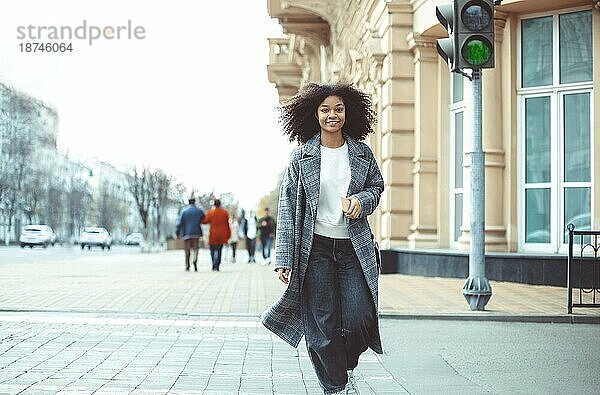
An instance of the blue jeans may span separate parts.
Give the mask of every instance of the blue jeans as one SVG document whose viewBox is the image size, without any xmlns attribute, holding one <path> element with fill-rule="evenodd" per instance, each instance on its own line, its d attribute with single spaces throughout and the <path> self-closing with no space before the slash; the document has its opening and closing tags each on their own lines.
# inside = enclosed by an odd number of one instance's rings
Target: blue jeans
<svg viewBox="0 0 600 395">
<path fill-rule="evenodd" d="M 254 262 L 255 258 L 255 251 L 256 243 L 256 239 L 252 239 L 248 238 L 246 240 L 246 245 L 248 252 L 249 256 L 249 260 L 248 263 L 253 262 Z"/>
<path fill-rule="evenodd" d="M 210 252 L 212 264 L 212 270 L 214 270 L 218 271 L 220 267 L 222 253 L 222 249 L 223 245 L 221 244 L 217 244 L 219 245 L 210 245 Z"/>
<path fill-rule="evenodd" d="M 263 257 L 265 260 L 269 258 L 271 254 L 272 238 L 268 236 L 263 237 L 261 236 L 262 249 L 262 253 Z"/>
<path fill-rule="evenodd" d="M 369 341 L 376 329 L 376 320 L 374 304 L 359 261 L 349 239 L 336 239 L 315 235 L 307 269 L 304 278 L 302 293 L 302 316 L 308 352 L 318 379 L 326 394 L 343 390 L 347 382 L 347 370 L 353 369 L 357 366 L 359 357 L 368 347 Z"/>
</svg>

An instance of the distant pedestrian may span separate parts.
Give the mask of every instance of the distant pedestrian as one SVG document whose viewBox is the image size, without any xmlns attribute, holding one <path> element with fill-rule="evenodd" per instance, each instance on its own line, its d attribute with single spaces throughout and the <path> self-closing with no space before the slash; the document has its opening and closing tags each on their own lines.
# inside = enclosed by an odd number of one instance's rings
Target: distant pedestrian
<svg viewBox="0 0 600 395">
<path fill-rule="evenodd" d="M 275 230 L 275 221 L 270 214 L 269 208 L 265 208 L 265 214 L 259 221 L 260 236 L 262 248 L 262 255 L 264 260 L 266 264 L 270 264 L 271 254 L 272 241 L 274 236 Z"/>
<path fill-rule="evenodd" d="M 243 230 L 245 242 L 249 257 L 248 259 L 248 263 L 252 263 L 255 262 L 255 250 L 256 246 L 257 226 L 257 220 L 254 211 L 250 210 L 243 219 Z"/>
<path fill-rule="evenodd" d="M 222 250 L 223 245 L 227 243 L 230 237 L 229 216 L 226 210 L 221 207 L 221 203 L 219 199 L 214 199 L 214 207 L 207 212 L 205 217 L 202 221 L 202 224 L 209 224 L 209 245 L 213 271 L 219 271 L 221 262 Z"/>
<path fill-rule="evenodd" d="M 229 245 L 231 249 L 232 253 L 232 263 L 236 263 L 236 252 L 237 246 L 239 239 L 239 223 L 234 215 L 229 219 L 230 231 L 231 235 L 229 241 Z"/>
<path fill-rule="evenodd" d="M 378 273 L 374 244 L 367 218 L 377 207 L 384 187 L 383 179 L 371 149 L 362 142 L 371 132 L 375 116 L 368 96 L 348 84 L 324 85 L 311 83 L 301 88 L 300 92 L 282 105 L 280 118 L 285 133 L 301 145 L 292 154 L 281 186 L 277 221 L 275 269 L 280 280 L 289 285 L 281 298 L 262 315 L 262 322 L 270 330 L 294 347 L 305 337 L 309 356 L 320 384 L 325 394 L 358 393 L 353 370 L 357 365 L 359 357 L 369 347 L 376 353 L 382 353 L 377 314 L 378 296 Z"/>
<path fill-rule="evenodd" d="M 184 242 L 185 260 L 185 270 L 190 271 L 190 255 L 192 254 L 194 269 L 197 272 L 197 262 L 198 256 L 199 240 L 202 235 L 202 230 L 200 225 L 205 216 L 205 213 L 195 205 L 195 199 L 192 195 L 188 200 L 188 205 L 182 209 L 176 223 L 175 231 L 177 239 L 182 238 Z"/>
</svg>

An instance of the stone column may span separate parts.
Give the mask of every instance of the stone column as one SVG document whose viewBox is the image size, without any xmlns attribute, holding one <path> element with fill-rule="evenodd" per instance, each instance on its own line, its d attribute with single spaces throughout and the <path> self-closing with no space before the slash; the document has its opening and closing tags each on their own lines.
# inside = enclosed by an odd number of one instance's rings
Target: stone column
<svg viewBox="0 0 600 395">
<path fill-rule="evenodd" d="M 415 100 L 414 117 L 415 121 L 414 140 L 414 151 L 412 175 L 413 179 L 413 202 L 412 223 L 410 227 L 411 233 L 408 237 L 410 247 L 439 247 L 437 216 L 438 199 L 437 182 L 437 144 L 438 116 L 437 112 L 438 84 L 438 55 L 436 49 L 435 39 L 411 33 L 407 36 L 408 45 L 414 55 L 414 88 Z"/>
<path fill-rule="evenodd" d="M 413 57 L 406 41 L 406 35 L 412 31 L 412 8 L 411 4 L 386 3 L 387 11 L 382 18 L 383 22 L 381 41 L 386 54 L 382 67 L 380 107 L 381 111 L 379 119 L 381 134 L 381 153 L 380 160 L 385 186 L 380 205 L 381 215 L 381 247 L 385 249 L 407 245 L 407 238 L 412 221 L 413 193 L 412 189 L 413 179 L 412 175 L 414 151 L 414 80 L 412 62 Z"/>
<path fill-rule="evenodd" d="M 381 115 L 381 97 L 382 83 L 381 76 L 383 61 L 386 55 L 381 51 L 380 36 L 372 39 L 371 44 L 376 40 L 376 49 L 371 48 L 369 59 L 368 76 L 367 74 L 366 90 L 371 96 L 373 106 L 377 113 Z M 382 138 L 381 123 L 379 122 L 374 125 L 375 133 L 370 135 L 367 142 L 372 150 L 380 165 Z M 369 220 L 375 239 L 379 242 L 382 238 L 381 213 L 381 205 L 379 205 L 373 213 L 369 216 Z"/>
<path fill-rule="evenodd" d="M 503 33 L 506 22 L 507 14 L 497 11 L 495 15 L 495 69 L 484 69 L 482 82 L 483 86 L 483 101 L 482 105 L 483 123 L 483 139 L 485 162 L 485 194 L 486 198 L 485 217 L 485 245 L 487 251 L 508 251 L 505 218 L 505 195 L 504 191 L 505 179 L 505 153 L 503 143 L 502 90 L 502 49 Z"/>
</svg>

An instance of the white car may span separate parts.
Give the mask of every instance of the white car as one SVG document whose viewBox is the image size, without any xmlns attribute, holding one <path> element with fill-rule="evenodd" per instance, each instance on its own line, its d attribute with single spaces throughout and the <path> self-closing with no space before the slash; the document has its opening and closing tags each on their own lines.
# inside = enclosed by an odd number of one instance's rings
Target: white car
<svg viewBox="0 0 600 395">
<path fill-rule="evenodd" d="M 44 225 L 27 225 L 22 229 L 19 240 L 21 248 L 28 246 L 31 248 L 36 245 L 42 246 L 45 248 L 49 245 L 54 245 L 57 239 L 56 235 L 50 226 Z"/>
<path fill-rule="evenodd" d="M 80 236 L 79 242 L 83 250 L 86 246 L 89 250 L 93 246 L 101 247 L 104 251 L 105 248 L 110 250 L 112 242 L 112 238 L 109 233 L 105 228 L 99 227 L 88 227 L 83 230 Z"/>
<path fill-rule="evenodd" d="M 126 245 L 140 245 L 144 240 L 142 233 L 135 232 L 126 236 L 124 243 Z"/>
</svg>

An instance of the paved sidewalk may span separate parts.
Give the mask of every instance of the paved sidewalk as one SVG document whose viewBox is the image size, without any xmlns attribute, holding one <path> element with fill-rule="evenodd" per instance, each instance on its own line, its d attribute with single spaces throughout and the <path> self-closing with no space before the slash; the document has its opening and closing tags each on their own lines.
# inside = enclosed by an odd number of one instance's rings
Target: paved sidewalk
<svg viewBox="0 0 600 395">
<path fill-rule="evenodd" d="M 322 393 L 304 346 L 294 349 L 264 329 L 256 318 L 222 317 L 217 319 L 206 317 L 96 314 L 90 313 L 10 313 L 0 315 L 0 395 L 17 394 L 194 394 L 217 395 L 239 394 L 252 395 L 277 394 L 302 395 Z M 357 372 L 362 395 L 408 393 L 386 369 L 377 355 L 369 351 L 362 356 Z"/>
<path fill-rule="evenodd" d="M 257 315 L 278 298 L 285 288 L 276 278 L 271 265 L 223 262 L 221 272 L 211 272 L 208 251 L 202 249 L 198 272 L 183 272 L 183 251 L 170 251 L 161 253 L 120 255 L 96 251 L 78 255 L 76 259 L 18 264 L 0 265 L 2 284 L 0 291 L 0 310 L 81 311 L 106 311 L 149 313 L 222 314 L 246 314 Z M 380 311 L 385 314 L 416 316 L 446 315 L 465 316 L 475 314 L 479 317 L 514 315 L 541 315 L 566 316 L 566 290 L 560 287 L 540 286 L 491 281 L 493 295 L 484 312 L 471 313 L 461 292 L 464 279 L 433 278 L 388 274 L 380 277 Z M 600 309 L 574 309 L 577 315 L 600 317 Z M 243 250 L 237 262 L 245 262 Z"/>
<path fill-rule="evenodd" d="M 72 250 L 61 259 L 46 259 L 42 249 L 22 253 L 31 260 L 15 263 L 0 262 L 0 395 L 11 394 L 288 394 L 292 395 L 321 393 L 304 346 L 293 349 L 263 328 L 258 321 L 258 314 L 279 297 L 284 288 L 269 265 L 223 262 L 221 272 L 211 272 L 207 250 L 201 251 L 199 272 L 184 272 L 182 250 L 148 254 Z M 489 369 L 491 359 L 475 350 L 465 359 L 459 337 L 453 334 L 448 342 L 432 348 L 425 356 L 422 351 L 432 338 L 420 336 L 425 331 L 414 328 L 431 328 L 430 336 L 438 338 L 450 328 L 469 331 L 511 328 L 515 334 L 505 335 L 506 340 L 521 336 L 526 324 L 492 323 L 443 323 L 440 319 L 499 319 L 509 321 L 525 317 L 565 317 L 566 293 L 563 288 L 492 282 L 493 296 L 486 312 L 470 312 L 461 292 L 463 280 L 392 275 L 382 275 L 380 305 L 389 353 L 381 357 L 369 351 L 363 355 L 357 371 L 362 395 L 385 394 L 463 394 L 468 387 L 470 394 L 495 393 L 483 385 L 500 372 L 510 372 L 510 360 Z M 598 326 L 567 325 L 557 332 L 564 343 L 579 347 L 574 366 L 596 366 L 586 350 L 597 356 L 589 340 L 581 341 L 576 333 L 588 340 Z M 543 329 L 559 327 L 553 324 L 537 324 L 530 332 L 539 341 L 535 347 L 510 349 L 509 343 L 500 343 L 497 352 L 515 353 L 522 349 L 528 354 L 549 347 L 544 342 Z M 481 385 L 472 385 L 469 366 L 488 366 L 475 376 Z M 597 309 L 580 309 L 578 317 L 600 319 Z M 399 321 L 389 318 L 435 318 L 435 321 Z M 532 359 L 522 358 L 522 367 L 540 359 L 533 354 Z M 490 345 L 496 339 L 490 331 Z M 571 379 L 579 376 L 575 367 Z M 243 251 L 238 261 L 245 262 Z M 464 360 L 472 364 L 461 365 Z"/>
</svg>

